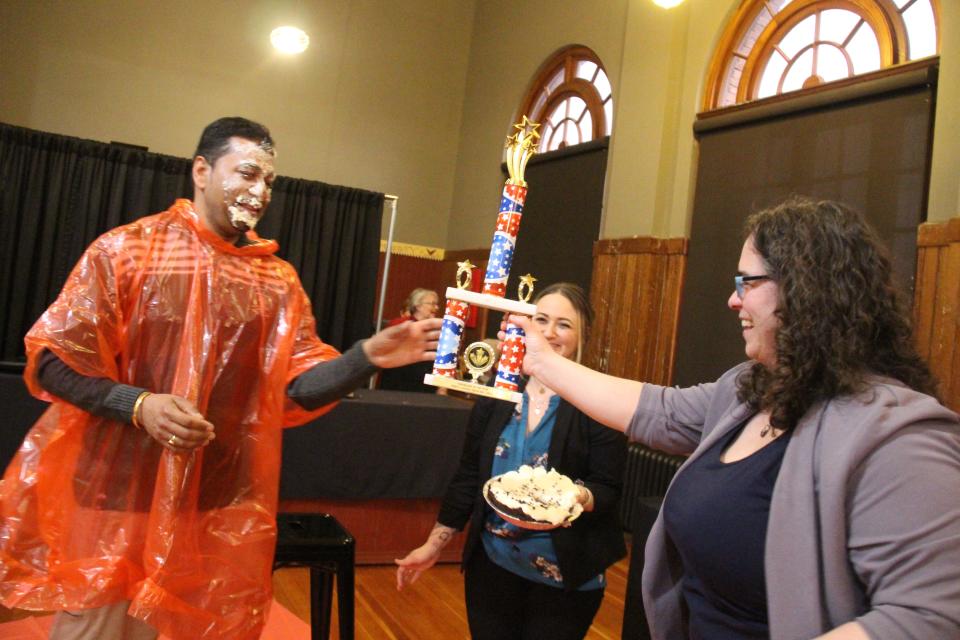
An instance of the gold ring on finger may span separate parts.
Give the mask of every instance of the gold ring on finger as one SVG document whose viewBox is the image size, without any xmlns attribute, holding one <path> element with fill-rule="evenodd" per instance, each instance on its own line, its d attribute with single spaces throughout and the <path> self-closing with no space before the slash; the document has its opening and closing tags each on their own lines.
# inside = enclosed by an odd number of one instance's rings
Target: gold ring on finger
<svg viewBox="0 0 960 640">
<path fill-rule="evenodd" d="M 175 435 L 171 435 L 171 436 L 167 442 L 168 445 L 175 446 L 176 444 L 177 436 Z"/>
</svg>

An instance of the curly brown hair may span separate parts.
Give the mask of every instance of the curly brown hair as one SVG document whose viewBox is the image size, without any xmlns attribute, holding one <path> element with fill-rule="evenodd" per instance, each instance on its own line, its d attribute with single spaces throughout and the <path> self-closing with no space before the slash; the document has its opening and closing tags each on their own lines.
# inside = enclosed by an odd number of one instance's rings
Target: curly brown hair
<svg viewBox="0 0 960 640">
<path fill-rule="evenodd" d="M 921 392 L 936 396 L 936 381 L 914 347 L 909 316 L 892 281 L 890 259 L 875 233 L 858 213 L 836 202 L 794 197 L 779 205 L 753 214 L 746 221 L 745 234 L 764 261 L 769 274 L 779 287 L 779 302 L 775 313 L 780 323 L 776 336 L 776 364 L 772 369 L 756 363 L 738 378 L 739 398 L 756 409 L 770 409 L 772 426 L 791 430 L 812 405 L 818 401 L 864 389 L 867 375 L 875 374 L 892 377 Z"/>
</svg>

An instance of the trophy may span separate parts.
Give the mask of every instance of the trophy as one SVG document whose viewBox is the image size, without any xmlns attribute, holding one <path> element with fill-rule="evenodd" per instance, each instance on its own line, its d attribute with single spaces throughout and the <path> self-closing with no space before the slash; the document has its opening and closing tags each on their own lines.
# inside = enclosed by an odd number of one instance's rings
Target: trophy
<svg viewBox="0 0 960 640">
<path fill-rule="evenodd" d="M 520 278 L 517 300 L 506 299 L 505 294 L 527 191 L 527 184 L 523 177 L 526 165 L 535 153 L 539 124 L 529 121 L 525 115 L 514 127 L 517 131 L 506 139 L 508 176 L 503 188 L 501 202 L 481 294 L 470 290 L 473 265 L 468 261 L 459 263 L 455 287 L 447 287 L 445 312 L 433 372 L 424 377 L 425 384 L 518 403 L 522 400 L 518 385 L 525 349 L 525 338 L 523 330 L 511 323 L 506 324 L 506 340 L 502 343 L 494 387 L 488 387 L 479 382 L 480 377 L 493 367 L 494 349 L 484 342 L 474 342 L 464 349 L 463 360 L 471 380 L 463 380 L 458 377 L 459 348 L 466 318 L 471 305 L 512 314 L 534 316 L 535 306 L 529 303 L 535 278 L 528 274 Z"/>
</svg>

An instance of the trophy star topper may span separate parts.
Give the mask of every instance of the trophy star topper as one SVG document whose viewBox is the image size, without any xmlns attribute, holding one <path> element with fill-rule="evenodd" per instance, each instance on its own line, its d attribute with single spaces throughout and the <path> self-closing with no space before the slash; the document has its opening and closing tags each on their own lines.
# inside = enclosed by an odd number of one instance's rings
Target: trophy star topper
<svg viewBox="0 0 960 640">
<path fill-rule="evenodd" d="M 537 143 L 540 138 L 539 128 L 541 124 L 530 121 L 525 114 L 521 122 L 513 125 L 517 131 L 506 139 L 507 158 L 506 162 L 510 178 L 508 184 L 527 186 L 524 176 L 526 166 L 530 159 L 536 152 Z"/>
</svg>

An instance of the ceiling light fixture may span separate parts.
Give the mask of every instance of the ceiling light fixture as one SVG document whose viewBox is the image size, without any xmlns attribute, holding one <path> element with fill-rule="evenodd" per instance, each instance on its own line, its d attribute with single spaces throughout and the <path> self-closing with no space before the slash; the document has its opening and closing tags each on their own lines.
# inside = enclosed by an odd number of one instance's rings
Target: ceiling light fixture
<svg viewBox="0 0 960 640">
<path fill-rule="evenodd" d="M 653 0 L 654 4 L 663 8 L 672 8 L 677 6 L 681 4 L 684 0 Z"/>
<path fill-rule="evenodd" d="M 306 50 L 309 44 L 309 36 L 302 30 L 296 27 L 290 26 L 283 26 L 275 29 L 271 32 L 270 37 L 271 42 L 275 49 L 286 54 L 297 54 Z"/>
</svg>

